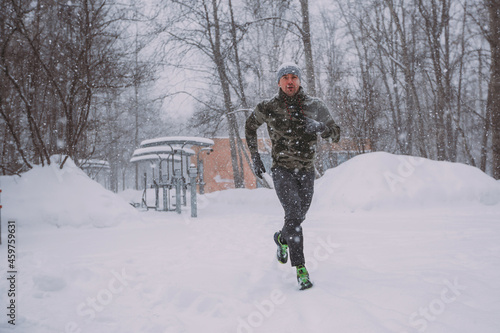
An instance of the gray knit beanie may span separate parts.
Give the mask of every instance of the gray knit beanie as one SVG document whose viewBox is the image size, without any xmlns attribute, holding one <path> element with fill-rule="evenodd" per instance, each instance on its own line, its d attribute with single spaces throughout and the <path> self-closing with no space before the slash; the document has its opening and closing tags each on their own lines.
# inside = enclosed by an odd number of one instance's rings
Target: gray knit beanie
<svg viewBox="0 0 500 333">
<path fill-rule="evenodd" d="M 277 73 L 277 82 L 279 83 L 280 80 L 282 76 L 289 74 L 293 74 L 297 76 L 301 82 L 301 70 L 298 66 L 298 65 L 292 62 L 288 62 L 284 63 L 278 68 Z"/>
</svg>

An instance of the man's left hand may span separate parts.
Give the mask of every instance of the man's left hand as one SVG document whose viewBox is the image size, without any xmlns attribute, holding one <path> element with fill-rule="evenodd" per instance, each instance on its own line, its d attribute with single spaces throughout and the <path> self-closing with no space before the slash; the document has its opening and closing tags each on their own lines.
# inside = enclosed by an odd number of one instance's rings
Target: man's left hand
<svg viewBox="0 0 500 333">
<path fill-rule="evenodd" d="M 308 134 L 320 134 L 324 132 L 327 128 L 325 124 L 322 122 L 317 121 L 313 119 L 305 117 L 305 132 Z"/>
</svg>

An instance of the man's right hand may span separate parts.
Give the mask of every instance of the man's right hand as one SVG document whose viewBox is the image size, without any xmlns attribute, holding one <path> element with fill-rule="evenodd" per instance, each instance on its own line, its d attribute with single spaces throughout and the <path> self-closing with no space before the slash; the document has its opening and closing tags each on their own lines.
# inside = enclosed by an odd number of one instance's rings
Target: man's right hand
<svg viewBox="0 0 500 333">
<path fill-rule="evenodd" d="M 260 157 L 260 154 L 258 153 L 252 153 L 251 156 L 253 164 L 253 168 L 255 175 L 261 179 L 262 179 L 262 174 L 266 172 L 264 165 Z"/>
</svg>

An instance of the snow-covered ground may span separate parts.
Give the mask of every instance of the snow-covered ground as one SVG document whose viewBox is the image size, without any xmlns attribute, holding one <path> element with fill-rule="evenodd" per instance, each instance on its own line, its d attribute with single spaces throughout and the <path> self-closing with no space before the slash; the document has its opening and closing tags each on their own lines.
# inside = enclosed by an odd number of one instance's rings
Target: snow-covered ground
<svg viewBox="0 0 500 333">
<path fill-rule="evenodd" d="M 315 285 L 312 289 L 299 292 L 292 267 L 276 262 L 273 235 L 282 225 L 282 210 L 273 190 L 229 190 L 200 196 L 198 218 L 190 218 L 187 210 L 181 214 L 136 210 L 121 197 L 105 190 L 70 163 L 61 171 L 56 166 L 35 168 L 21 177 L 1 177 L 2 197 L 2 244 L 0 250 L 0 331 L 31 333 L 76 332 L 158 333 L 169 332 L 369 332 L 403 332 L 498 333 L 500 327 L 500 184 L 477 169 L 463 165 L 381 153 L 373 153 L 357 157 L 328 172 L 317 181 L 314 201 L 304 227 L 307 265 Z M 10 282 L 7 255 L 7 220 L 16 220 L 15 298 L 9 296 Z M 10 299 L 15 299 L 15 326 L 8 323 Z"/>
</svg>

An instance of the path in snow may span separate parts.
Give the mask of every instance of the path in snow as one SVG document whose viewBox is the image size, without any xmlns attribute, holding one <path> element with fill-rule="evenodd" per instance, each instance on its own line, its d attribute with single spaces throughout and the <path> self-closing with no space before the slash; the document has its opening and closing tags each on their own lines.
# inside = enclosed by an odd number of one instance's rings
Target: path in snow
<svg viewBox="0 0 500 333">
<path fill-rule="evenodd" d="M 130 223 L 107 229 L 20 229 L 18 236 L 20 240 L 18 322 L 15 332 L 242 332 L 454 332 L 498 332 L 500 321 L 498 316 L 500 293 L 497 283 L 499 279 L 500 233 L 496 214 L 467 215 L 463 213 L 435 212 L 404 214 L 375 213 L 337 214 L 312 213 L 305 225 L 306 255 L 315 287 L 307 291 L 298 291 L 292 268 L 279 264 L 274 260 L 275 246 L 271 237 L 280 224 L 280 210 L 269 209 L 263 214 L 242 204 L 239 215 L 227 214 L 206 218 L 215 207 L 207 207 L 199 219 L 189 219 L 170 213 L 146 212 L 141 223 Z M 2 320 L 2 332 L 10 327 Z M 5 282 L 0 293 L 5 295 Z"/>
</svg>

